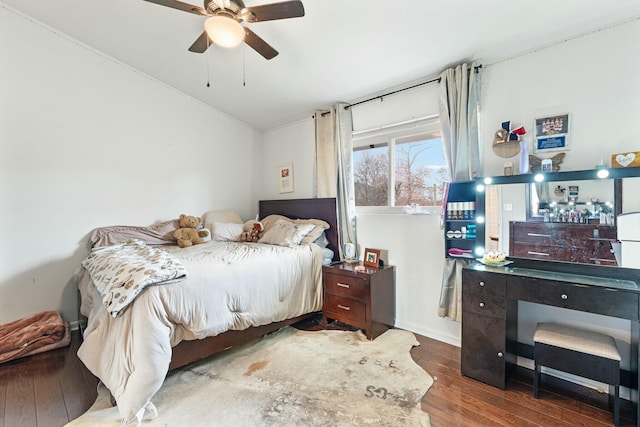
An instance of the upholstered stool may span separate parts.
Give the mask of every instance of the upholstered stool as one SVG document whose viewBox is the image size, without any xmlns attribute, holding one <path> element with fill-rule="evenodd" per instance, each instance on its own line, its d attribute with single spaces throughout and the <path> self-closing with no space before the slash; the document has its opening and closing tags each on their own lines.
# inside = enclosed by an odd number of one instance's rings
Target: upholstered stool
<svg viewBox="0 0 640 427">
<path fill-rule="evenodd" d="M 614 424 L 618 427 L 620 407 L 619 399 L 620 363 L 621 358 L 614 339 L 608 335 L 564 325 L 552 323 L 538 323 L 534 336 L 534 360 L 535 364 L 534 383 L 534 397 L 538 399 L 541 366 L 544 366 L 609 384 L 615 388 L 615 395 L 613 400 Z"/>
</svg>

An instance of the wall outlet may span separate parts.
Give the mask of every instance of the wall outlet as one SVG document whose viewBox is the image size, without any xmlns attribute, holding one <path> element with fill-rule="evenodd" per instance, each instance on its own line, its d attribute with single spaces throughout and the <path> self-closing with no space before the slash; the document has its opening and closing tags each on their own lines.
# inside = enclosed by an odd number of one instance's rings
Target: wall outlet
<svg viewBox="0 0 640 427">
<path fill-rule="evenodd" d="M 513 209 L 513 205 L 509 203 L 505 203 L 503 207 L 503 210 L 506 211 L 512 211 Z"/>
</svg>

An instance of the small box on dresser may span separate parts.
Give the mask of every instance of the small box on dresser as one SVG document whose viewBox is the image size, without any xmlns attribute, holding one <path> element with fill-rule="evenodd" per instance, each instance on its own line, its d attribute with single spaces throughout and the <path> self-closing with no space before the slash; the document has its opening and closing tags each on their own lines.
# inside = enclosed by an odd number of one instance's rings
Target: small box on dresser
<svg viewBox="0 0 640 427">
<path fill-rule="evenodd" d="M 336 320 L 364 330 L 368 339 L 373 339 L 395 325 L 395 267 L 388 265 L 379 268 L 365 267 L 365 272 L 358 272 L 354 270 L 355 265 L 344 263 L 335 265 L 323 267 L 323 323 L 327 324 L 329 319 Z"/>
</svg>

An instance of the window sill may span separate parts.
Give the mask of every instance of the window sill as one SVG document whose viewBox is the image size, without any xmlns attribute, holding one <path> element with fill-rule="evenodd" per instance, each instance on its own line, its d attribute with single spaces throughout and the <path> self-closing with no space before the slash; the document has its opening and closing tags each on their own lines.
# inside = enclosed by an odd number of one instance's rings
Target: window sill
<svg viewBox="0 0 640 427">
<path fill-rule="evenodd" d="M 415 209 L 411 212 L 407 212 L 408 207 L 392 207 L 381 206 L 377 207 L 356 207 L 356 215 L 404 215 L 408 216 L 421 215 L 421 216 L 428 215 L 440 215 L 441 211 L 441 207 L 437 206 L 423 206 Z"/>
</svg>

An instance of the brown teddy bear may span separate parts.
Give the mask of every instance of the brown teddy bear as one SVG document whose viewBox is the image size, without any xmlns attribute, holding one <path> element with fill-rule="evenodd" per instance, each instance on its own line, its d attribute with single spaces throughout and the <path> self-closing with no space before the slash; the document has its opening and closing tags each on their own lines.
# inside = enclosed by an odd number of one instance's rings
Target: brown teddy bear
<svg viewBox="0 0 640 427">
<path fill-rule="evenodd" d="M 264 225 L 258 221 L 251 220 L 244 224 L 244 231 L 240 237 L 240 241 L 245 242 L 258 242 L 264 229 Z"/>
<path fill-rule="evenodd" d="M 209 237 L 209 231 L 205 229 L 199 230 L 197 228 L 201 222 L 201 218 L 198 217 L 181 214 L 179 218 L 179 224 L 181 228 L 174 231 L 174 238 L 177 239 L 177 244 L 182 248 L 188 247 L 193 245 L 205 243 L 204 237 Z"/>
</svg>

